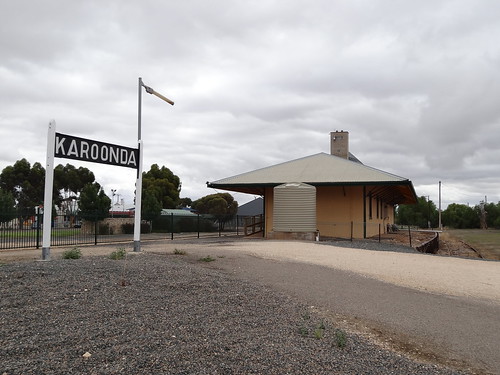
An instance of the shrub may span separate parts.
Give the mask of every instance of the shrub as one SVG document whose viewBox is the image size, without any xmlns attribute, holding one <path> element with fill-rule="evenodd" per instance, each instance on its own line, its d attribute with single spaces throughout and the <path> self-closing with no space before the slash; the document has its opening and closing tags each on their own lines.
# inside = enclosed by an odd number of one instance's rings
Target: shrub
<svg viewBox="0 0 500 375">
<path fill-rule="evenodd" d="M 101 235 L 112 235 L 113 233 L 113 231 L 111 227 L 110 227 L 108 223 L 104 223 L 106 224 L 99 224 L 98 227 L 98 234 Z"/>
<path fill-rule="evenodd" d="M 301 326 L 299 329 L 299 334 L 303 337 L 307 337 L 309 334 L 309 329 L 307 327 Z"/>
<path fill-rule="evenodd" d="M 141 235 L 142 234 L 152 233 L 151 232 L 151 227 L 149 223 L 141 223 L 140 228 Z"/>
<path fill-rule="evenodd" d="M 110 254 L 109 258 L 115 260 L 120 260 L 125 258 L 126 256 L 126 251 L 124 248 L 120 248 Z"/>
<path fill-rule="evenodd" d="M 121 225 L 122 231 L 125 234 L 133 234 L 134 230 L 134 224 L 130 223 L 125 223 Z"/>
<path fill-rule="evenodd" d="M 82 254 L 79 248 L 75 247 L 73 249 L 67 250 L 63 252 L 62 257 L 64 259 L 78 259 L 82 257 Z"/>
<path fill-rule="evenodd" d="M 215 261 L 215 258 L 212 258 L 209 254 L 208 256 L 198 259 L 203 262 L 210 262 Z"/>
<path fill-rule="evenodd" d="M 178 255 L 185 255 L 188 253 L 184 250 L 181 250 L 176 248 L 176 250 L 175 248 L 173 254 Z"/>
</svg>

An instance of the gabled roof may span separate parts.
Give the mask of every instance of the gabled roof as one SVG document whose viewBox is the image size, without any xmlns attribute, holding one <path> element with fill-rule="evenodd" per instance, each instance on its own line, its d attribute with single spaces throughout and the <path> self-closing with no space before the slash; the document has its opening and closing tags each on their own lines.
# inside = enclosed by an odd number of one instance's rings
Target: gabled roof
<svg viewBox="0 0 500 375">
<path fill-rule="evenodd" d="M 360 163 L 324 153 L 313 155 L 230 177 L 207 183 L 208 187 L 254 194 L 263 194 L 265 187 L 271 187 L 290 182 L 301 182 L 316 186 L 377 185 L 376 191 L 378 196 L 383 198 L 387 203 L 416 203 L 417 199 L 411 180 L 364 165 Z"/>
</svg>

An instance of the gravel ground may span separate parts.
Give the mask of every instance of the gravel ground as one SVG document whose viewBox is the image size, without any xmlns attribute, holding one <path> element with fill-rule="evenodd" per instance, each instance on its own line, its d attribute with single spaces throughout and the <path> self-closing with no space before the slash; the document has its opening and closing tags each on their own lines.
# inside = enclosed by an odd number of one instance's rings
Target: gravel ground
<svg viewBox="0 0 500 375">
<path fill-rule="evenodd" d="M 0 374 L 267 374 L 462 374 L 445 368 L 417 362 L 381 348 L 352 333 L 341 331 L 330 322 L 322 320 L 313 308 L 263 286 L 240 280 L 195 259 L 181 255 L 141 253 L 128 256 L 126 260 L 112 260 L 102 256 L 85 257 L 77 260 L 53 260 L 49 262 L 16 262 L 0 266 L 2 293 L 0 304 Z M 338 344 L 338 334 L 346 333 L 347 345 L 342 349 Z"/>
</svg>

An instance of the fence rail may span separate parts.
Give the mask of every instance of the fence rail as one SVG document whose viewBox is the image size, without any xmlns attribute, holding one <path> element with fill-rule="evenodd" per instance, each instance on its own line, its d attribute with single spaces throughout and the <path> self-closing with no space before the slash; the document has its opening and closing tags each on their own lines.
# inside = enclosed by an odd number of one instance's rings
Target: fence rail
<svg viewBox="0 0 500 375">
<path fill-rule="evenodd" d="M 142 221 L 141 232 L 143 239 L 153 238 L 158 239 L 217 237 L 231 235 L 242 235 L 244 231 L 245 218 L 241 216 L 219 216 L 194 214 L 179 215 L 172 214 L 161 216 L 149 222 Z M 115 217 L 97 221 L 91 218 L 83 219 L 76 215 L 55 215 L 50 227 L 51 233 L 51 246 L 69 246 L 83 244 L 92 244 L 133 241 L 133 217 Z M 43 231 L 46 227 L 43 222 L 43 213 L 31 211 L 8 216 L 0 214 L 0 249 L 33 248 L 42 248 Z"/>
</svg>

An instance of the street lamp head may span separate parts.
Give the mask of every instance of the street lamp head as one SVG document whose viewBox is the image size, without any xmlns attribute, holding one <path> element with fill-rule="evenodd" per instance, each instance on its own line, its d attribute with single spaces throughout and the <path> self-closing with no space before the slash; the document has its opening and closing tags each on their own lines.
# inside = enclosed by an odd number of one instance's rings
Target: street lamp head
<svg viewBox="0 0 500 375">
<path fill-rule="evenodd" d="M 174 102 L 167 98 L 161 94 L 157 92 L 152 88 L 143 84 L 141 79 L 141 84 L 145 89 L 147 93 L 154 95 L 168 103 L 172 105 L 174 105 Z"/>
</svg>

